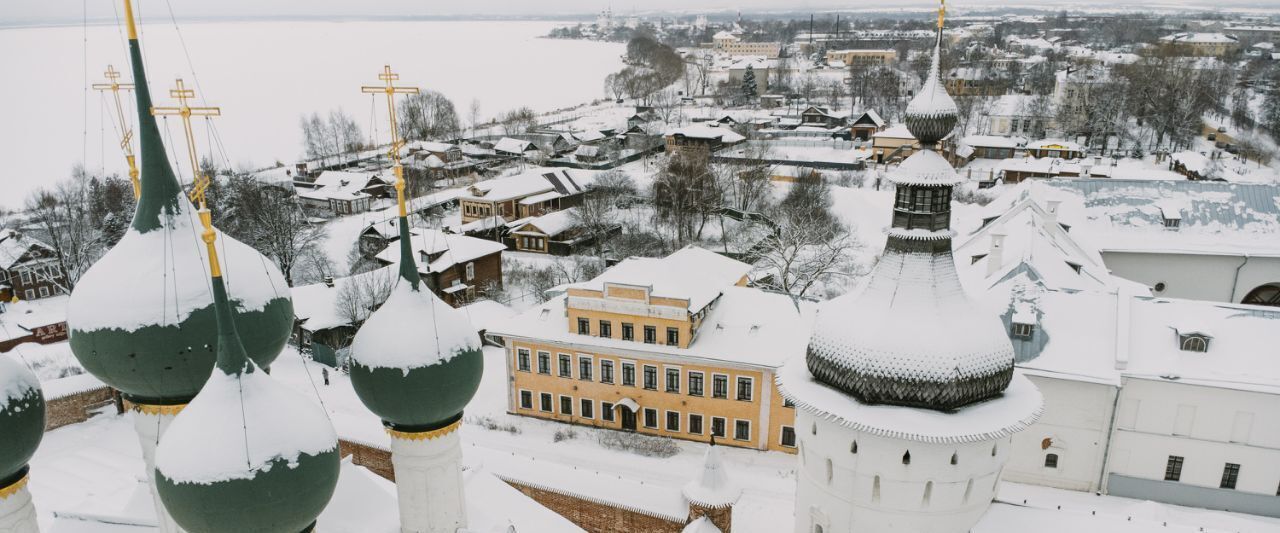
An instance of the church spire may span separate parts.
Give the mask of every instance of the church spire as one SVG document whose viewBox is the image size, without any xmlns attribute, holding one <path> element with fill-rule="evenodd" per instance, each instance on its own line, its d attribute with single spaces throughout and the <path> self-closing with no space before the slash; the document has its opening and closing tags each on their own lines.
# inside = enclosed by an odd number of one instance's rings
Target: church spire
<svg viewBox="0 0 1280 533">
<path fill-rule="evenodd" d="M 143 62 L 136 24 L 130 0 L 124 0 L 124 9 L 138 114 L 139 150 L 141 162 L 140 175 L 141 182 L 137 205 L 132 224 L 132 228 L 143 234 L 163 226 L 162 216 L 179 214 L 181 198 L 181 189 L 168 160 L 157 123 L 152 113 L 153 105 Z"/>
<path fill-rule="evenodd" d="M 372 94 L 383 93 L 387 98 L 391 139 L 389 156 L 393 164 L 393 170 L 396 180 L 394 186 L 397 192 L 398 216 L 400 238 L 399 242 L 401 254 L 399 270 L 400 277 L 409 283 L 414 291 L 419 291 L 420 275 L 413 257 L 410 242 L 410 233 L 407 217 L 406 182 L 400 154 L 405 144 L 398 130 L 398 120 L 395 104 L 395 94 L 419 94 L 420 90 L 416 87 L 396 86 L 395 82 L 399 80 L 399 74 L 392 71 L 390 65 L 384 65 L 384 71 L 377 77 L 385 84 L 381 86 L 361 86 L 362 93 Z"/>
</svg>

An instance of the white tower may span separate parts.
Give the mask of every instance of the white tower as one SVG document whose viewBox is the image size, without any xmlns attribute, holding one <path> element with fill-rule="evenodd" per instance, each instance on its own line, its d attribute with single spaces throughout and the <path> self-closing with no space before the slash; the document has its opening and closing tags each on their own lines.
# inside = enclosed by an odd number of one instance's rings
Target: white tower
<svg viewBox="0 0 1280 533">
<path fill-rule="evenodd" d="M 778 381 L 782 394 L 796 405 L 799 466 L 795 512 L 797 533 L 967 533 L 980 518 L 993 499 L 1012 435 L 1033 423 L 1041 415 L 1042 396 L 1026 377 L 1014 374 L 1012 346 L 997 316 L 984 312 L 967 297 L 957 278 L 951 243 L 950 206 L 952 188 L 962 181 L 936 146 L 957 124 L 957 109 L 939 77 L 942 11 L 929 79 L 907 108 L 906 125 L 923 147 L 887 176 L 896 186 L 893 217 L 884 254 L 865 287 L 821 306 L 805 359 L 789 361 L 779 372 Z"/>
</svg>

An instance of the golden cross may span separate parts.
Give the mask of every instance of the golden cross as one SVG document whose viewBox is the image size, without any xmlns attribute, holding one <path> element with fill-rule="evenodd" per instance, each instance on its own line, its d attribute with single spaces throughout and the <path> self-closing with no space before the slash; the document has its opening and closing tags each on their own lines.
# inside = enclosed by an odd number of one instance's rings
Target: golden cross
<svg viewBox="0 0 1280 533">
<path fill-rule="evenodd" d="M 180 116 L 183 122 L 190 162 L 193 174 L 193 185 L 200 183 L 201 178 L 195 144 L 190 117 L 195 116 L 213 117 L 222 115 L 219 107 L 191 107 L 187 102 L 195 98 L 195 91 L 186 87 L 183 80 L 179 77 L 176 81 L 176 88 L 169 90 L 170 97 L 178 99 L 178 107 L 151 107 L 151 114 L 155 116 L 172 115 Z M 202 209 L 204 198 L 202 192 L 199 198 Z M 192 191 L 193 202 L 197 198 Z"/>
<path fill-rule="evenodd" d="M 368 94 L 385 93 L 387 97 L 391 135 L 391 141 L 390 154 L 396 179 L 395 187 L 397 191 L 399 210 L 399 214 L 402 218 L 407 215 L 407 211 L 404 192 L 405 182 L 399 152 L 404 144 L 399 136 L 394 97 L 395 94 L 419 94 L 419 88 L 397 86 L 393 83 L 399 79 L 399 74 L 392 72 L 390 65 L 385 65 L 382 73 L 378 75 L 378 79 L 385 82 L 385 86 L 362 86 L 361 91 Z"/>
<path fill-rule="evenodd" d="M 945 12 L 946 12 L 945 4 L 945 0 L 940 0 L 940 9 L 939 9 L 937 26 L 939 30 L 943 29 L 944 25 Z"/>
<path fill-rule="evenodd" d="M 109 91 L 113 93 L 121 137 L 120 146 L 125 155 L 129 170 L 129 175 L 133 188 L 135 199 L 140 193 L 139 171 L 136 165 L 136 160 L 131 146 L 132 132 L 126 120 L 120 95 L 120 90 L 134 90 L 134 83 L 121 83 L 117 81 L 122 75 L 110 64 L 104 74 L 109 82 L 92 84 L 92 88 L 99 91 Z"/>
</svg>

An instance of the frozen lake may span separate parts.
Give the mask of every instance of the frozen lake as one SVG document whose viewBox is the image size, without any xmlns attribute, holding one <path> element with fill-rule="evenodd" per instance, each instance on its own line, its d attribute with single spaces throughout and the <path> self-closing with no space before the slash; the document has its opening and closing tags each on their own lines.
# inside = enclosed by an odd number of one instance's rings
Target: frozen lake
<svg viewBox="0 0 1280 533">
<path fill-rule="evenodd" d="M 603 97 L 603 77 L 621 68 L 622 44 L 541 39 L 556 23 L 515 21 L 457 21 L 243 22 L 183 23 L 180 33 L 156 8 L 144 13 L 141 35 L 155 105 L 172 105 L 167 91 L 180 76 L 190 88 L 199 81 L 197 98 L 222 108 L 222 117 L 213 119 L 231 166 L 268 166 L 277 160 L 289 162 L 302 155 L 299 116 L 342 107 L 368 132 L 372 118 L 383 128 L 374 136 L 381 142 L 387 141 L 385 97 L 360 94 L 360 86 L 379 84 L 377 76 L 387 62 L 402 76 L 399 83 L 439 91 L 451 99 L 465 124 L 472 100 L 478 101 L 484 119 L 523 105 L 542 112 Z M 122 29 L 111 26 L 0 29 L 0 144 L 0 187 L 0 207 L 17 207 L 34 187 L 64 178 L 78 160 L 92 169 L 125 174 L 109 100 L 85 86 L 102 81 L 108 63 L 128 75 L 127 50 Z M 209 153 L 205 120 L 196 118 L 195 127 L 202 155 Z M 172 117 L 167 123 L 178 154 L 183 151 L 180 123 Z M 126 100 L 129 123 L 136 123 L 131 92 Z M 189 180 L 185 163 L 177 168 Z M 180 43 L 185 40 L 191 66 Z"/>
</svg>

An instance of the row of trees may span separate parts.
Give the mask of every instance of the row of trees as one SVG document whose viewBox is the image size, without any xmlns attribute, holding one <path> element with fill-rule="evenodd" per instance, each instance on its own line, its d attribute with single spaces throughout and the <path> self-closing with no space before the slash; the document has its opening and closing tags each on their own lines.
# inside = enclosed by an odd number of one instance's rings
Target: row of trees
<svg viewBox="0 0 1280 533">
<path fill-rule="evenodd" d="M 299 121 L 303 134 L 304 151 L 308 159 L 321 161 L 327 165 L 331 160 L 339 161 L 346 156 L 366 148 L 367 144 L 366 139 L 354 118 L 340 108 L 332 110 L 326 115 L 315 113 L 303 116 Z"/>
</svg>

